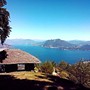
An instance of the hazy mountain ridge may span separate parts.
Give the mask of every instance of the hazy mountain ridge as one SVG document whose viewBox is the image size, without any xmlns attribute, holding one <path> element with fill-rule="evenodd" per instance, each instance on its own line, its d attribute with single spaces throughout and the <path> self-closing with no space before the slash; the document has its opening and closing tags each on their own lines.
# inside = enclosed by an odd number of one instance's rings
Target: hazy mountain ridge
<svg viewBox="0 0 90 90">
<path fill-rule="evenodd" d="M 78 40 L 74 41 L 76 40 L 71 41 L 67 41 L 59 39 L 55 39 L 51 40 L 47 40 L 43 45 L 43 47 L 52 48 L 66 49 L 73 50 L 90 50 L 90 41 L 82 41 Z"/>
<path fill-rule="evenodd" d="M 0 44 L 0 48 L 12 48 L 12 46 L 7 44 L 2 44 L 4 45 Z"/>
<path fill-rule="evenodd" d="M 82 46 L 83 45 L 90 45 L 90 41 L 78 40 L 72 40 L 68 41 L 69 43 Z"/>
<path fill-rule="evenodd" d="M 43 45 L 43 47 L 56 48 L 58 48 L 62 49 L 75 47 L 75 45 L 73 44 L 71 44 L 66 41 L 59 39 L 54 39 L 52 40 L 47 40 Z"/>
<path fill-rule="evenodd" d="M 84 45 L 79 48 L 81 50 L 90 50 L 90 45 Z"/>
<path fill-rule="evenodd" d="M 44 41 L 43 39 L 42 41 L 27 39 L 7 39 L 5 43 L 8 45 L 12 45 L 10 46 L 17 45 L 27 45 L 38 46 L 42 46 L 48 48 L 57 48 L 62 49 L 65 50 L 63 49 L 76 50 L 90 50 L 90 41 L 86 41 L 76 40 L 67 41 L 59 39 L 53 39 Z"/>
<path fill-rule="evenodd" d="M 9 44 L 10 45 L 31 45 L 35 46 L 33 45 L 37 46 L 42 44 L 44 42 L 39 41 L 41 42 L 29 39 L 7 39 L 5 43 Z"/>
</svg>

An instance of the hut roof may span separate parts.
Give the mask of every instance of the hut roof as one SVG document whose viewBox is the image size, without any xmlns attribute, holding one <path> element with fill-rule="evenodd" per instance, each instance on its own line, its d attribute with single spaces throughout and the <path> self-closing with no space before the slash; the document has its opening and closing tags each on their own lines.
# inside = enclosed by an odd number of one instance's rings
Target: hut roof
<svg viewBox="0 0 90 90">
<path fill-rule="evenodd" d="M 2 62 L 0 62 L 0 64 L 21 64 L 21 63 L 24 64 L 24 63 L 40 63 L 40 60 L 36 58 L 36 57 L 28 53 L 18 49 L 7 49 L 3 51 L 6 52 L 6 58 L 3 59 Z M 1 57 L 1 56 L 0 56 Z M 0 59 L 1 59 L 1 58 Z M 0 61 L 1 61 L 1 60 Z"/>
</svg>

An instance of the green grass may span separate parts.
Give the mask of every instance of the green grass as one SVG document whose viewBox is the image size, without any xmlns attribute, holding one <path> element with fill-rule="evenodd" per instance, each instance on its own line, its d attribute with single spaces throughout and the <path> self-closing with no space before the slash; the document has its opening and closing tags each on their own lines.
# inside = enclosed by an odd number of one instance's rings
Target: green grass
<svg viewBox="0 0 90 90">
<path fill-rule="evenodd" d="M 24 71 L 22 72 L 15 72 L 9 73 L 9 75 L 13 76 L 17 79 L 21 79 L 22 81 L 22 79 L 33 80 L 42 81 L 51 82 L 53 81 L 50 81 L 44 73 L 38 72 L 34 73 L 36 72 L 30 72 Z"/>
</svg>

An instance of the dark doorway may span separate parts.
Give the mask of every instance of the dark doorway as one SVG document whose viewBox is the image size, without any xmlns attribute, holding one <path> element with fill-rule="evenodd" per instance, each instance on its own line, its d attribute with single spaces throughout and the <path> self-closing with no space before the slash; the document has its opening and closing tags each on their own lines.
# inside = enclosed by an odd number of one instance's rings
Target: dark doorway
<svg viewBox="0 0 90 90">
<path fill-rule="evenodd" d="M 25 64 L 25 70 L 28 71 L 34 70 L 34 64 Z"/>
<path fill-rule="evenodd" d="M 17 64 L 9 64 L 5 65 L 5 72 L 8 72 L 17 71 Z"/>
</svg>

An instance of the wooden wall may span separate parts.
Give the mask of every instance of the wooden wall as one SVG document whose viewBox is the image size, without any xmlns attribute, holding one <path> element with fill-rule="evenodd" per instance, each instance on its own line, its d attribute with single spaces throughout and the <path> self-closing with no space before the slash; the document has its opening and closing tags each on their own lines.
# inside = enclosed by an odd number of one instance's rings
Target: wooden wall
<svg viewBox="0 0 90 90">
<path fill-rule="evenodd" d="M 21 69 L 22 70 L 17 69 L 19 68 L 18 65 L 19 64 L 6 64 L 5 66 L 4 64 L 2 68 L 1 66 L 1 71 L 2 69 L 1 73 L 2 71 L 5 72 L 9 72 L 18 71 L 18 70 L 21 71 L 23 70 Z M 32 63 L 30 64 L 22 64 L 25 65 L 25 69 L 22 71 L 27 71 L 35 70 L 34 69 L 34 64 Z"/>
<path fill-rule="evenodd" d="M 29 71 L 34 70 L 34 64 L 25 64 L 25 71 Z"/>
<path fill-rule="evenodd" d="M 10 72 L 17 71 L 17 67 L 18 69 L 17 64 L 11 64 L 9 65 L 5 65 L 5 72 Z"/>
</svg>

